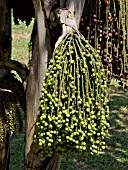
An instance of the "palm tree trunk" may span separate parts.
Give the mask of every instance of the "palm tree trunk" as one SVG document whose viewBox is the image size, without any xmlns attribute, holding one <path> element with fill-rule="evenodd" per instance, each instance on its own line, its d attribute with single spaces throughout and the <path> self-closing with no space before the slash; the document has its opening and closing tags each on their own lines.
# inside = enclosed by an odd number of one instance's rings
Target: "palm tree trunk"
<svg viewBox="0 0 128 170">
<path fill-rule="evenodd" d="M 9 166 L 10 156 L 9 141 L 9 134 L 6 132 L 4 136 L 4 139 L 2 143 L 0 143 L 0 169 L 3 170 L 9 170 Z"/>
</svg>

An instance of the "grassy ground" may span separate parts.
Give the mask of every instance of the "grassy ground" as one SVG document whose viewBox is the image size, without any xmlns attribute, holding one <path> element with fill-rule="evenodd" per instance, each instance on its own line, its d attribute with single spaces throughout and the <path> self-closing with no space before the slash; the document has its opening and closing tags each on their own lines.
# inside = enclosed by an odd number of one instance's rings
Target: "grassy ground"
<svg viewBox="0 0 128 170">
<path fill-rule="evenodd" d="M 110 86 L 110 103 L 109 101 L 110 109 L 110 123 L 109 134 L 107 138 L 106 139 L 107 146 L 106 150 L 98 155 L 94 155 L 94 156 L 87 154 L 89 153 L 81 154 L 73 154 L 69 152 L 64 155 L 61 166 L 61 170 L 128 170 L 128 94 L 124 94 L 122 90 L 119 87 L 116 81 L 113 80 L 112 84 Z M 18 27 L 13 24 L 12 26 L 13 32 L 12 51 L 13 59 L 18 59 L 19 61 L 27 63 L 29 58 L 28 55 L 28 44 L 30 39 L 30 35 L 32 28 L 32 24 L 27 28 L 24 23 L 20 24 Z M 24 134 L 24 130 L 21 134 L 15 132 L 11 138 L 10 142 L 11 144 L 10 148 L 11 148 L 10 170 L 23 170 L 23 166 L 24 144 L 25 146 L 24 140 L 25 132 Z"/>
<path fill-rule="evenodd" d="M 33 22 L 31 22 L 31 23 L 28 27 L 24 24 L 26 23 L 19 22 L 19 26 L 15 25 L 14 24 L 12 21 L 12 40 L 13 38 L 12 43 L 12 58 L 15 60 L 19 60 L 17 61 L 23 62 L 27 64 L 29 59 L 29 48 L 28 48 L 30 40 L 31 31 L 32 31 Z"/>
</svg>

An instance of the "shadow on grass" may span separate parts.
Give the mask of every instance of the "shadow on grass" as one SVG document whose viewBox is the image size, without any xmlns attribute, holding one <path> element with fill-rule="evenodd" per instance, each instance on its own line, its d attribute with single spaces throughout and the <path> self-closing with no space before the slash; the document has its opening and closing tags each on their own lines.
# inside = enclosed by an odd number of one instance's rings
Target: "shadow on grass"
<svg viewBox="0 0 128 170">
<path fill-rule="evenodd" d="M 14 132 L 10 138 L 10 161 L 9 170 L 23 170 L 24 168 L 24 155 L 25 139 L 24 141 L 25 137 L 25 121 L 26 113 L 24 112 L 22 112 L 21 115 L 23 122 L 23 128 L 21 133 L 20 133 L 17 131 Z"/>
<path fill-rule="evenodd" d="M 69 153 L 65 154 L 65 156 L 62 161 L 61 170 L 128 170 L 128 95 L 119 90 L 119 91 L 115 93 L 111 92 L 109 106 L 110 104 L 110 125 L 108 137 L 106 139 L 107 146 L 105 151 L 97 155 L 89 155 L 88 153 L 82 154 L 73 154 Z"/>
</svg>

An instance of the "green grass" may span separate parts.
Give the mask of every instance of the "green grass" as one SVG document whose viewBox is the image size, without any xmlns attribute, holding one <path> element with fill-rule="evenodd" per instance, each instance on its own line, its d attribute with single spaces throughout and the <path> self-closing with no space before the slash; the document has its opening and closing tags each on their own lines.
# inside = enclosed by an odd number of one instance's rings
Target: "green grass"
<svg viewBox="0 0 128 170">
<path fill-rule="evenodd" d="M 107 146 L 105 151 L 97 155 L 92 156 L 88 153 L 81 154 L 79 153 L 74 154 L 69 152 L 65 154 L 62 160 L 61 169 L 62 170 L 128 170 L 128 94 L 124 94 L 124 93 L 118 84 L 115 80 L 112 80 L 112 82 L 109 88 L 110 96 L 110 103 L 109 101 L 110 109 L 110 125 L 108 137 L 106 139 Z M 32 28 L 32 24 L 27 28 L 24 23 L 20 23 L 20 25 L 15 27 L 14 22 L 12 26 L 13 32 L 12 51 L 13 57 L 14 59 L 27 63 L 28 59 L 28 44 L 30 39 L 30 35 Z M 11 157 L 10 162 L 10 170 L 23 170 L 24 152 L 24 148 L 25 144 L 24 139 L 25 135 L 25 131 L 23 129 L 23 131 L 20 135 L 17 131 L 16 133 L 12 135 L 10 142 Z M 25 121 L 25 116 L 24 119 Z"/>
<path fill-rule="evenodd" d="M 25 143 L 24 139 L 25 135 L 24 133 L 20 133 L 16 132 L 11 136 L 10 143 L 11 156 L 10 159 L 10 168 L 8 169 L 13 170 L 18 170 L 16 169 L 20 170 L 23 170 L 24 154 L 24 149 Z"/>
<path fill-rule="evenodd" d="M 19 24 L 20 25 L 15 25 L 13 21 L 12 24 L 12 59 L 17 60 L 26 64 L 28 64 L 29 56 L 29 50 L 28 46 L 30 41 L 30 38 L 32 30 L 33 24 L 33 19 L 31 23 L 29 26 L 24 25 L 26 24 L 20 21 Z"/>
</svg>

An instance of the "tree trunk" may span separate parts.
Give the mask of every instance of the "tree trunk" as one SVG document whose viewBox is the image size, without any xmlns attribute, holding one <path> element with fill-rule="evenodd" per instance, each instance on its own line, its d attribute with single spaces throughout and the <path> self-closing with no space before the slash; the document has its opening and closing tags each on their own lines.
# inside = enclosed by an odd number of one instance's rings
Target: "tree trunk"
<svg viewBox="0 0 128 170">
<path fill-rule="evenodd" d="M 42 169 L 42 164 L 44 165 L 47 164 L 47 159 L 44 164 L 42 162 L 44 161 L 40 159 L 37 154 L 39 150 L 39 148 L 37 144 L 33 143 L 33 136 L 36 132 L 35 125 L 37 118 L 38 111 L 40 103 L 39 101 L 40 95 L 41 97 L 42 80 L 47 69 L 47 63 L 50 50 L 48 44 L 50 44 L 48 34 L 46 28 L 45 18 L 44 13 L 42 10 L 41 2 L 38 0 L 34 2 L 34 5 L 36 10 L 37 28 L 38 26 L 37 33 L 34 38 L 34 43 L 32 55 L 32 60 L 31 67 L 29 75 L 27 79 L 26 99 L 27 105 L 27 111 L 26 130 L 26 139 L 25 158 L 25 170 L 34 169 L 38 169 L 36 170 Z"/>
<path fill-rule="evenodd" d="M 51 44 L 50 39 L 51 35 L 49 35 L 49 31 L 46 18 L 49 18 L 50 11 L 52 8 L 59 0 L 48 0 L 50 1 L 44 0 L 33 0 L 34 7 L 35 9 L 35 13 L 37 24 L 37 33 L 34 38 L 34 43 L 32 57 L 32 61 L 29 75 L 27 79 L 26 99 L 27 105 L 27 110 L 26 131 L 26 138 L 25 159 L 25 170 L 34 170 L 32 169 L 41 170 L 59 170 L 60 168 L 61 160 L 61 156 L 55 153 L 53 157 L 51 158 L 41 159 L 38 154 L 40 150 L 40 149 L 37 144 L 33 142 L 33 137 L 37 132 L 37 130 L 35 124 L 37 120 L 38 111 L 40 104 L 39 97 L 40 99 L 41 94 L 42 84 L 42 80 L 46 72 L 47 68 L 47 64 L 48 60 L 51 56 Z M 84 6 L 84 2 L 80 0 L 79 1 L 75 0 L 75 2 L 78 6 L 79 12 Z M 78 24 L 80 19 L 79 13 L 76 14 L 77 22 Z M 64 3 L 60 1 L 61 7 L 64 7 L 63 4 Z M 70 7 L 70 3 L 68 3 L 69 5 Z"/>
<path fill-rule="evenodd" d="M 9 142 L 9 134 L 6 132 L 4 136 L 3 143 L 0 143 L 0 170 L 9 170 L 9 163 L 10 157 Z"/>
<path fill-rule="evenodd" d="M 9 2 L 9 0 L 0 0 L 0 61 L 6 61 L 10 59 L 11 51 L 11 10 Z M 0 143 L 0 169 L 3 170 L 8 170 L 9 168 L 9 135 L 6 131 L 4 137 L 3 142 Z M 1 68 L 0 69 L 0 77 L 4 77 L 8 72 L 5 69 Z M 0 110 L 1 112 L 1 108 L 0 106 Z"/>
</svg>

